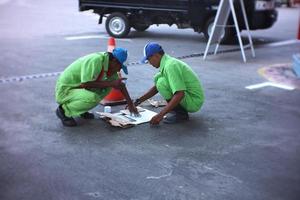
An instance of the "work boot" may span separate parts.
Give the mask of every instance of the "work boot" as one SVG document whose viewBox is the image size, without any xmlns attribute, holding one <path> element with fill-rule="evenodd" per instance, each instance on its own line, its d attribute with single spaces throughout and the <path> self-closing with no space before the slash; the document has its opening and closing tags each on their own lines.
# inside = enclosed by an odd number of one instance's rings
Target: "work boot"
<svg viewBox="0 0 300 200">
<path fill-rule="evenodd" d="M 63 109 L 61 105 L 56 109 L 56 114 L 58 118 L 59 118 L 64 126 L 73 127 L 73 126 L 77 126 L 77 124 L 75 120 L 71 117 L 69 117 L 65 116 L 64 110 Z"/>
<path fill-rule="evenodd" d="M 80 117 L 82 117 L 84 119 L 94 119 L 94 114 L 89 112 L 86 112 L 80 115 Z"/>
<path fill-rule="evenodd" d="M 189 120 L 189 117 L 188 112 L 181 106 L 180 105 L 176 106 L 170 113 L 168 113 L 167 117 L 163 119 L 163 122 L 167 124 L 172 124 L 180 122 Z"/>
</svg>

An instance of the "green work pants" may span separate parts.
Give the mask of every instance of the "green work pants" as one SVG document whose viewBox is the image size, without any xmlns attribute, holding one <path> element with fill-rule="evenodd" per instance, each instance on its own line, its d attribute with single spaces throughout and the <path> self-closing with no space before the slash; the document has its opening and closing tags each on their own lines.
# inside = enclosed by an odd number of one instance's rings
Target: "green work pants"
<svg viewBox="0 0 300 200">
<path fill-rule="evenodd" d="M 91 91 L 84 89 L 70 89 L 62 87 L 57 87 L 56 90 L 56 100 L 58 104 L 62 105 L 63 110 L 65 111 L 65 115 L 68 117 L 78 116 L 83 113 L 84 113 L 97 106 L 100 101 L 107 95 L 108 91 L 104 92 L 102 93 L 104 94 L 99 94 L 93 91 Z"/>
<path fill-rule="evenodd" d="M 188 93 L 188 91 L 184 91 L 185 94 L 183 99 L 181 100 L 180 104 L 186 111 L 190 112 L 194 112 L 198 111 L 201 107 L 203 103 L 203 100 L 199 99 L 199 97 L 195 97 Z M 161 96 L 166 100 L 171 100 L 173 96 L 173 94 L 168 82 L 165 77 L 162 77 L 162 76 L 158 78 L 156 83 L 156 87 Z"/>
</svg>

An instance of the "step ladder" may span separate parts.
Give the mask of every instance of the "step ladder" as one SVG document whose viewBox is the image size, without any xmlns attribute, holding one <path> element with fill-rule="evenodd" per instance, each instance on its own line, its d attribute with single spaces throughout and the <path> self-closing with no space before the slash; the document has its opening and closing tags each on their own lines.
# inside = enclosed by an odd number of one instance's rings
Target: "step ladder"
<svg viewBox="0 0 300 200">
<path fill-rule="evenodd" d="M 212 44 L 216 44 L 214 55 L 218 53 L 217 52 L 221 42 L 222 36 L 225 30 L 225 27 L 228 27 L 227 23 L 230 12 L 231 11 L 234 22 L 234 26 L 236 30 L 240 47 L 242 55 L 243 61 L 246 62 L 246 58 L 245 54 L 244 49 L 249 47 L 250 46 L 253 58 L 254 56 L 255 58 L 255 53 L 251 36 L 250 34 L 248 22 L 243 0 L 238 0 L 240 3 L 245 24 L 249 42 L 249 44 L 244 46 L 241 37 L 235 10 L 234 5 L 234 0 L 221 0 L 219 5 L 215 19 L 213 24 L 212 31 L 207 44 L 204 55 L 203 59 L 205 60 L 210 46 Z"/>
</svg>

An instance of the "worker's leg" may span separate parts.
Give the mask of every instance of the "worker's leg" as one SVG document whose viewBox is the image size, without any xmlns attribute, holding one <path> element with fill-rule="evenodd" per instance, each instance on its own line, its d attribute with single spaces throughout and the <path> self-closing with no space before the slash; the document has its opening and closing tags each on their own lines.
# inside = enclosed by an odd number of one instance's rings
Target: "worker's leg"
<svg viewBox="0 0 300 200">
<path fill-rule="evenodd" d="M 168 82 L 167 81 L 164 77 L 159 77 L 156 83 L 156 87 L 161 96 L 166 100 L 170 100 L 173 96 L 171 89 L 169 86 Z"/>
<path fill-rule="evenodd" d="M 164 119 L 164 123 L 168 123 L 171 124 L 176 123 L 180 121 L 188 120 L 188 114 L 186 110 L 179 104 L 172 110 L 172 112 L 168 114 L 166 118 Z M 169 102 L 172 99 L 173 95 L 172 91 L 167 81 L 164 77 L 159 77 L 156 83 L 156 87 L 161 96 L 167 101 Z"/>
<path fill-rule="evenodd" d="M 203 104 L 204 100 L 204 96 L 201 97 L 192 95 L 190 94 L 186 91 L 185 90 L 185 95 L 183 99 L 181 100 L 180 104 L 186 111 L 191 112 L 196 112 L 200 109 Z"/>
<path fill-rule="evenodd" d="M 57 102 L 61 104 L 66 116 L 69 117 L 78 116 L 84 113 L 97 106 L 101 99 L 101 97 L 97 94 L 88 90 L 84 89 L 73 89 L 68 91 L 68 92 L 63 99 L 63 101 L 59 102 Z"/>
</svg>

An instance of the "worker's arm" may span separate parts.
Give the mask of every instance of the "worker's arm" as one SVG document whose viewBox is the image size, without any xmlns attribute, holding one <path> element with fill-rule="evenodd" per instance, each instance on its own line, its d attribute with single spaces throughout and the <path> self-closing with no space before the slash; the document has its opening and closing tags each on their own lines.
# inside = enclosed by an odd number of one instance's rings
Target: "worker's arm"
<svg viewBox="0 0 300 200">
<path fill-rule="evenodd" d="M 113 87 L 117 89 L 119 89 L 122 84 L 125 84 L 121 81 L 126 80 L 126 78 L 122 78 L 120 79 L 119 79 L 111 81 L 93 81 L 82 83 L 80 84 L 79 88 L 89 89 L 94 88 L 103 89 L 101 88 Z"/>
<path fill-rule="evenodd" d="M 137 99 L 136 100 L 134 103 L 135 105 L 136 106 L 140 104 L 146 100 L 152 97 L 158 93 L 158 91 L 156 87 L 157 86 L 153 86 L 153 87 L 149 89 L 149 91 L 144 94 L 144 95 Z"/>
<path fill-rule="evenodd" d="M 111 81 L 94 81 L 83 83 L 80 86 L 80 88 L 90 89 L 91 88 L 103 88 L 112 87 L 120 90 L 124 96 L 127 102 L 128 106 L 128 108 L 130 112 L 138 115 L 138 111 L 136 107 L 132 101 L 127 90 L 125 83 L 121 82 L 124 80 L 126 80 L 126 78 L 122 78 L 117 80 Z"/>
<path fill-rule="evenodd" d="M 184 91 L 177 91 L 172 98 L 168 103 L 161 111 L 161 112 L 156 115 L 150 120 L 150 124 L 154 125 L 159 124 L 162 119 L 163 119 L 164 115 L 165 115 L 174 109 L 180 102 L 184 97 L 185 94 Z"/>
<path fill-rule="evenodd" d="M 122 83 L 120 87 L 118 89 L 121 91 L 125 98 L 127 102 L 128 108 L 128 110 L 136 116 L 140 116 L 139 115 L 138 111 L 136 107 L 132 101 L 132 99 L 130 97 L 126 87 L 124 83 Z"/>
</svg>

